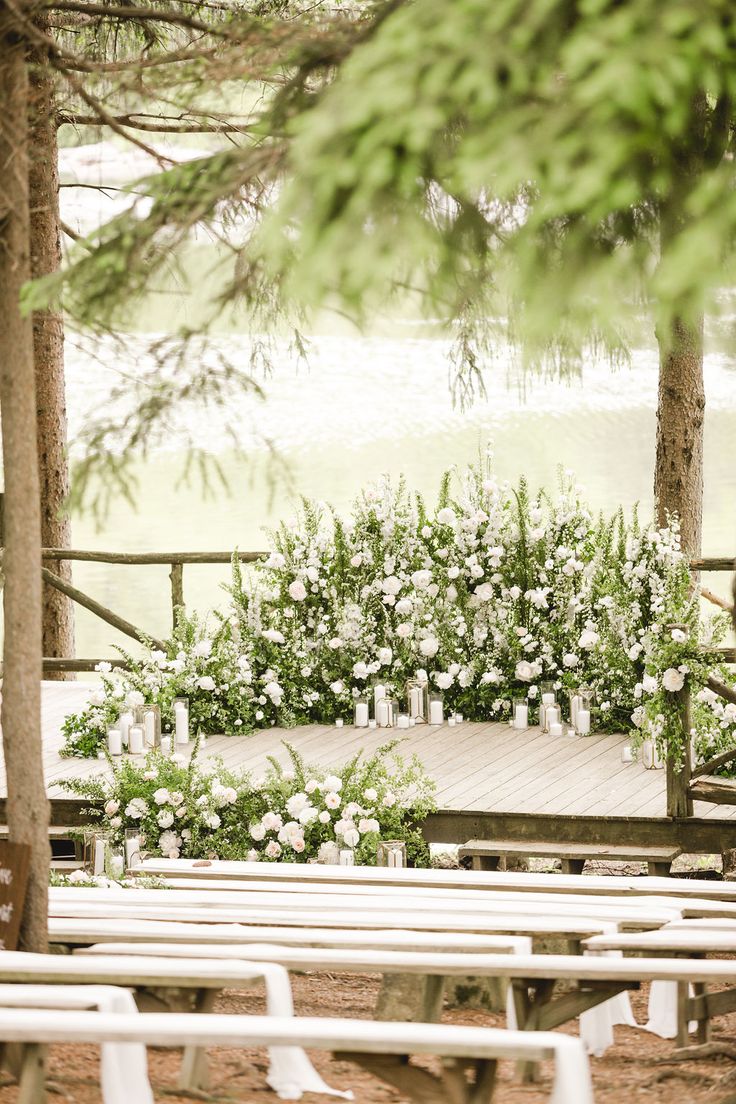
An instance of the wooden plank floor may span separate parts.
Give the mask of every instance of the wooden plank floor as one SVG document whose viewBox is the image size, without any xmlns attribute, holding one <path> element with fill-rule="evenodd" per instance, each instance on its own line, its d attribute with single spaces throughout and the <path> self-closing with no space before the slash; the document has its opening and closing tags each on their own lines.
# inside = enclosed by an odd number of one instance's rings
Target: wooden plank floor
<svg viewBox="0 0 736 1104">
<path fill-rule="evenodd" d="M 437 784 L 437 805 L 440 810 L 580 816 L 655 817 L 665 816 L 665 771 L 645 771 L 639 763 L 622 764 L 620 751 L 627 738 L 621 735 L 602 735 L 581 739 L 543 736 L 536 727 L 520 733 L 500 723 L 465 723 L 459 726 L 417 727 L 410 730 L 373 730 L 314 725 L 289 730 L 272 728 L 241 737 L 209 737 L 203 755 L 221 756 L 228 768 L 244 767 L 256 778 L 266 772 L 266 755 L 273 754 L 285 764 L 288 758 L 280 741 L 290 741 L 308 761 L 324 767 L 344 762 L 362 748 L 369 753 L 391 738 L 399 738 L 402 755 L 416 753 Z M 58 754 L 63 741 L 60 728 L 66 715 L 83 707 L 92 684 L 48 682 L 43 684 L 44 769 L 50 798 L 69 796 L 58 784 L 65 778 L 86 777 L 108 771 L 107 763 L 99 760 L 62 759 Z M 696 817 L 736 820 L 736 807 L 698 803 L 695 808 Z M 4 761 L 0 763 L 0 797 L 6 794 Z"/>
</svg>

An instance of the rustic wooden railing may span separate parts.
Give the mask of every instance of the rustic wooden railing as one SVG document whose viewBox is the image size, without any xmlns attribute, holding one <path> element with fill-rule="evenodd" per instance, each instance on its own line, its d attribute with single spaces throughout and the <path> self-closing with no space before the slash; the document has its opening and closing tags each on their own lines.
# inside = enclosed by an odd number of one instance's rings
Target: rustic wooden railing
<svg viewBox="0 0 736 1104">
<path fill-rule="evenodd" d="M 90 562 L 120 565 L 157 565 L 168 566 L 171 591 L 172 625 L 176 619 L 177 609 L 185 608 L 184 589 L 184 565 L 229 564 L 235 555 L 241 563 L 252 563 L 266 556 L 266 552 L 216 552 L 124 553 L 84 550 L 49 548 L 41 550 L 44 561 Z M 41 567 L 44 581 L 122 633 L 140 642 L 151 640 L 154 645 L 165 651 L 165 643 L 132 623 L 64 579 L 50 568 Z M 118 657 L 86 658 L 43 657 L 44 672 L 76 672 L 93 671 L 99 663 L 105 660 L 121 665 Z"/>
<path fill-rule="evenodd" d="M 677 696 L 684 751 L 682 762 L 678 763 L 671 756 L 666 765 L 667 773 L 667 815 L 671 817 L 692 817 L 694 800 L 702 800 L 717 804 L 736 804 L 736 781 L 715 775 L 715 771 L 736 759 L 736 747 L 712 758 L 705 763 L 693 766 L 691 760 L 692 705 L 690 687 L 686 684 Z M 691 569 L 696 575 L 704 571 L 734 571 L 734 560 L 726 558 L 707 558 L 691 561 Z M 707 682 L 708 688 L 727 702 L 736 704 L 736 692 L 713 675 Z M 701 586 L 700 591 L 703 597 L 733 615 L 733 605 L 706 588 Z M 736 663 L 736 648 L 723 648 L 718 650 L 725 662 Z"/>
</svg>

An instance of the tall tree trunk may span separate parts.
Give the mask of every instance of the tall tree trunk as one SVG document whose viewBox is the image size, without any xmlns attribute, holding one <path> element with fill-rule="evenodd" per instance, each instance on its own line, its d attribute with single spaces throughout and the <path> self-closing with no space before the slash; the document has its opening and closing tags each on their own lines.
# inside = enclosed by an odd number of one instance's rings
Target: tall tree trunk
<svg viewBox="0 0 736 1104">
<path fill-rule="evenodd" d="M 679 515 L 683 549 L 692 557 L 700 556 L 702 531 L 703 467 L 703 447 L 705 400 L 703 373 L 703 320 L 701 316 L 694 324 L 675 318 L 669 332 L 658 334 L 660 355 L 656 458 L 654 487 L 658 524 L 666 526 L 668 513 Z"/>
<path fill-rule="evenodd" d="M 41 513 L 41 534 L 43 547 L 71 547 L 71 525 L 65 506 L 69 491 L 69 476 L 66 452 L 66 414 L 63 335 L 63 320 L 60 312 L 49 310 L 33 312 L 33 331 L 37 408 L 37 428 Z M 33 50 L 29 58 L 30 98 L 30 162 L 29 166 L 31 261 L 32 276 L 36 278 L 58 270 L 61 262 L 57 135 L 54 82 L 45 49 L 41 47 Z M 69 598 L 50 586 L 43 585 L 43 655 L 54 657 L 73 657 L 75 652 L 73 604 Z M 71 583 L 71 564 L 50 562 L 46 564 Z M 39 20 L 42 31 L 48 31 L 47 20 Z M 65 679 L 66 675 L 58 672 L 47 677 Z"/>
<path fill-rule="evenodd" d="M 28 84 L 24 42 L 15 29 L 12 15 L 0 0 L 0 407 L 5 494 L 4 607 L 4 672 L 1 720 L 8 787 L 7 814 L 10 839 L 31 845 L 31 870 L 21 933 L 21 947 L 41 951 L 47 946 L 47 910 L 49 857 L 49 810 L 43 775 L 40 708 L 41 644 L 40 505 L 36 440 L 36 412 L 32 325 L 20 315 L 19 302 L 20 289 L 30 276 L 30 248 L 28 172 Z"/>
</svg>

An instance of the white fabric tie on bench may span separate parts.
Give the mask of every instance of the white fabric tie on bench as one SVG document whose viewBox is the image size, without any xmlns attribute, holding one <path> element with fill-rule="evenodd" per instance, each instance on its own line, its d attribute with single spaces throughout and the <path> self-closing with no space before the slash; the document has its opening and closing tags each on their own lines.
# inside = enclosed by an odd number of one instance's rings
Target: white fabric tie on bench
<svg viewBox="0 0 736 1104">
<path fill-rule="evenodd" d="M 0 1007 L 75 1009 L 86 1010 L 93 1007 L 101 1012 L 120 1013 L 137 1013 L 137 1007 L 130 991 L 122 987 L 98 985 L 0 985 Z M 104 1104 L 155 1104 L 149 1081 L 146 1048 L 143 1043 L 106 1043 L 101 1044 L 100 1078 Z"/>
<path fill-rule="evenodd" d="M 588 1053 L 600 1058 L 614 1042 L 614 1026 L 621 1024 L 634 1027 L 638 1026 L 633 1014 L 628 992 L 621 992 L 603 1003 L 582 1013 L 579 1018 L 581 1038 Z M 622 951 L 585 951 L 586 955 L 602 957 L 623 958 Z M 618 934 L 618 924 L 611 923 L 605 926 L 606 930 L 602 934 Z"/>
<path fill-rule="evenodd" d="M 342 1091 L 331 1088 L 323 1080 L 314 1067 L 303 1048 L 297 1046 L 269 1047 L 270 1067 L 266 1082 L 282 1100 L 299 1100 L 305 1091 L 341 1097 L 348 1100 L 355 1099 L 352 1091 Z M 252 964 L 261 970 L 266 983 L 267 1011 L 269 1016 L 294 1017 L 292 992 L 288 972 L 283 966 L 276 964 Z"/>
</svg>

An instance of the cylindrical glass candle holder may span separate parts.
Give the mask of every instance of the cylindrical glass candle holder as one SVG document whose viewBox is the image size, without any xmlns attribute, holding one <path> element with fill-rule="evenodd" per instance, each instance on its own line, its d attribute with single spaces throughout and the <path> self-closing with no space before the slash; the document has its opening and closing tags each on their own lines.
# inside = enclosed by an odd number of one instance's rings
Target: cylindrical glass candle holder
<svg viewBox="0 0 736 1104">
<path fill-rule="evenodd" d="M 128 748 L 130 754 L 135 755 L 142 755 L 144 751 L 144 730 L 142 724 L 135 723 L 130 726 Z"/>
<path fill-rule="evenodd" d="M 139 865 L 142 863 L 142 836 L 139 829 L 125 829 L 125 861 L 126 869 L 130 869 Z"/>
<path fill-rule="evenodd" d="M 526 698 L 519 698 L 514 700 L 513 705 L 513 727 L 520 730 L 528 728 L 528 703 Z"/>
<path fill-rule="evenodd" d="M 120 712 L 117 723 L 114 727 L 117 727 L 121 732 L 122 745 L 123 749 L 127 749 L 129 741 L 129 730 L 135 719 L 132 713 L 128 708 Z"/>
<path fill-rule="evenodd" d="M 429 724 L 434 725 L 440 725 L 444 723 L 444 706 L 442 693 L 436 692 L 430 692 L 428 696 L 428 710 Z"/>
<path fill-rule="evenodd" d="M 328 865 L 340 865 L 340 848 L 336 841 L 328 841 L 321 844 L 318 853 L 317 863 Z"/>
<path fill-rule="evenodd" d="M 107 733 L 107 746 L 109 754 L 116 757 L 121 755 L 123 747 L 122 742 L 122 733 L 120 729 L 115 727 L 110 727 Z"/>
<path fill-rule="evenodd" d="M 561 707 L 555 703 L 544 706 L 544 724 L 543 731 L 547 734 L 555 734 L 559 735 L 561 731 L 562 715 Z"/>
<path fill-rule="evenodd" d="M 427 681 L 417 679 L 409 679 L 406 684 L 407 706 L 408 716 L 414 719 L 415 723 L 423 724 L 428 722 L 429 710 L 429 698 Z"/>
<path fill-rule="evenodd" d="M 592 729 L 592 709 L 594 698 L 594 691 L 586 687 L 582 687 L 577 690 L 578 703 L 575 722 L 575 729 L 578 736 L 590 736 Z"/>
<path fill-rule="evenodd" d="M 398 723 L 399 706 L 397 700 L 392 698 L 385 697 L 378 702 L 376 717 L 378 727 L 397 727 Z"/>
<path fill-rule="evenodd" d="M 369 719 L 369 702 L 367 696 L 361 695 L 355 699 L 354 708 L 354 724 L 356 728 L 364 728 L 368 727 Z"/>
<path fill-rule="evenodd" d="M 339 850 L 339 865 L 344 866 L 351 866 L 355 865 L 355 858 L 353 849 L 345 847 Z"/>
<path fill-rule="evenodd" d="M 376 679 L 371 682 L 370 690 L 371 702 L 373 710 L 373 717 L 378 722 L 378 708 L 381 701 L 388 696 L 388 688 L 382 680 Z"/>
<path fill-rule="evenodd" d="M 556 699 L 554 684 L 551 680 L 543 680 L 540 685 L 539 723 L 540 727 L 545 734 L 549 732 L 549 722 L 546 715 L 548 707 L 555 705 Z"/>
<path fill-rule="evenodd" d="M 145 705 L 143 712 L 144 740 L 147 748 L 159 746 L 161 741 L 161 714 L 160 707 L 156 704 L 152 704 Z"/>
<path fill-rule="evenodd" d="M 189 743 L 190 726 L 189 711 L 189 702 L 188 698 L 178 697 L 173 700 L 174 724 L 174 737 L 176 745 L 185 745 Z"/>
<path fill-rule="evenodd" d="M 107 833 L 98 831 L 84 834 L 82 856 L 84 867 L 94 876 L 105 874 L 105 859 L 106 849 L 109 844 L 109 837 Z"/>
<path fill-rule="evenodd" d="M 386 840 L 379 842 L 377 849 L 377 865 L 385 867 L 401 868 L 406 866 L 406 845 L 404 841 L 398 840 Z"/>
</svg>

